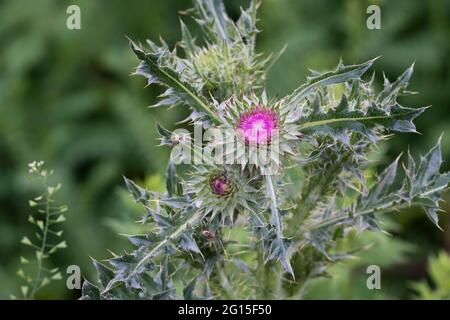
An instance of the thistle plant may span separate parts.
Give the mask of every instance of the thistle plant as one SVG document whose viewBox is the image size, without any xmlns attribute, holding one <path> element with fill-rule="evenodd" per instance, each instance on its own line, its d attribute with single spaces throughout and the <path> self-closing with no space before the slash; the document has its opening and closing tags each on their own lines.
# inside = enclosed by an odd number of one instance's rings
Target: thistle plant
<svg viewBox="0 0 450 320">
<path fill-rule="evenodd" d="M 379 214 L 395 212 L 408 207 L 420 207 L 434 224 L 438 226 L 439 201 L 450 180 L 450 173 L 440 174 L 441 158 L 440 141 L 417 161 L 408 153 L 402 166 L 400 156 L 375 177 L 368 176 L 373 164 L 367 159 L 376 146 L 397 132 L 417 132 L 413 120 L 428 109 L 404 107 L 396 100 L 399 96 L 411 94 L 407 89 L 413 70 L 412 65 L 393 83 L 385 77 L 383 89 L 377 93 L 374 87 L 375 77 L 366 75 L 376 59 L 354 65 L 344 65 L 341 61 L 333 71 L 324 72 L 312 71 L 305 83 L 288 95 L 279 99 L 268 97 L 264 87 L 267 71 L 278 55 L 265 56 L 255 52 L 257 2 L 253 1 L 236 22 L 229 18 L 221 0 L 195 0 L 193 9 L 189 11 L 201 28 L 203 40 L 200 44 L 181 21 L 182 39 L 172 51 L 163 41 L 159 45 L 149 40 L 145 48 L 130 40 L 131 48 L 141 62 L 134 73 L 144 76 L 149 84 L 158 84 L 166 89 L 156 107 L 181 105 L 191 110 L 188 120 L 199 133 L 209 137 L 200 143 L 187 132 L 171 132 L 157 124 L 162 144 L 173 149 L 166 173 L 166 192 L 160 193 L 148 190 L 125 178 L 126 185 L 136 202 L 141 204 L 145 213 L 140 222 L 148 226 L 146 234 L 128 236 L 135 249 L 120 255 L 115 255 L 104 263 L 94 261 L 100 280 L 94 284 L 85 280 L 82 299 L 122 299 L 301 298 L 309 280 L 326 274 L 326 268 L 350 253 L 334 251 L 335 243 L 346 236 L 348 230 L 369 231 L 382 231 L 378 218 Z M 187 174 L 179 174 L 177 164 L 191 158 L 195 157 Z"/>
<path fill-rule="evenodd" d="M 24 284 L 20 289 L 23 299 L 34 299 L 38 291 L 49 284 L 53 281 L 63 279 L 58 267 L 52 268 L 48 261 L 51 255 L 57 251 L 66 248 L 66 242 L 60 239 L 64 232 L 56 227 L 66 220 L 64 214 L 68 209 L 66 205 L 59 205 L 55 202 L 54 197 L 61 188 L 61 184 L 53 185 L 49 184 L 49 178 L 53 175 L 53 171 L 45 168 L 43 160 L 38 162 L 35 161 L 29 164 L 29 169 L 30 179 L 38 180 L 43 191 L 41 194 L 30 199 L 28 203 L 30 208 L 37 212 L 28 216 L 28 222 L 35 226 L 36 231 L 33 237 L 23 236 L 21 243 L 33 249 L 35 254 L 28 257 L 21 256 L 20 261 L 22 267 L 17 271 L 17 275 L 24 280 Z M 13 294 L 10 298 L 17 299 Z"/>
</svg>

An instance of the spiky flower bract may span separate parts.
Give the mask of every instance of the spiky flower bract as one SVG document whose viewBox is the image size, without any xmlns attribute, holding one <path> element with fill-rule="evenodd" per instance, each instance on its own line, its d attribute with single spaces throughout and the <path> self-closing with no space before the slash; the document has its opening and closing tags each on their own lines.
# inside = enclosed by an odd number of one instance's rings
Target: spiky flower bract
<svg viewBox="0 0 450 320">
<path fill-rule="evenodd" d="M 286 108 L 285 100 L 269 100 L 263 90 L 259 95 L 254 93 L 248 96 L 234 97 L 226 101 L 220 113 L 223 124 L 219 127 L 225 132 L 225 136 L 231 132 L 230 136 L 237 137 L 230 142 L 224 141 L 227 156 L 233 154 L 235 163 L 240 165 L 244 168 L 249 165 L 254 166 L 263 174 L 275 174 L 279 173 L 282 165 L 287 156 L 296 156 L 298 143 L 307 138 L 298 131 L 299 126 L 296 122 L 300 115 Z"/>
<path fill-rule="evenodd" d="M 202 212 L 204 216 L 214 228 L 214 231 L 224 225 L 231 225 L 236 219 L 239 213 L 244 214 L 249 211 L 256 211 L 261 200 L 258 191 L 261 186 L 259 177 L 249 177 L 247 173 L 242 173 L 238 168 L 234 167 L 225 168 L 219 167 L 215 168 L 199 166 L 191 173 L 192 178 L 186 182 L 186 194 L 194 200 L 192 200 L 197 209 Z"/>
</svg>

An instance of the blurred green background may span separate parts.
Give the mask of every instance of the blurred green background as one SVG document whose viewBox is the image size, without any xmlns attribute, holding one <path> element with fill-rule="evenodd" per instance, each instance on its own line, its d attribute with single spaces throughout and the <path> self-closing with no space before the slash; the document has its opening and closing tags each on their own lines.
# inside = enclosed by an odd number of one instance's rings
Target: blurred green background
<svg viewBox="0 0 450 320">
<path fill-rule="evenodd" d="M 144 0 L 131 2 L 122 0 L 36 0 L 2 0 L 0 6 L 0 297 L 7 299 L 10 293 L 17 293 L 20 283 L 16 275 L 20 255 L 26 254 L 29 249 L 18 243 L 24 234 L 33 234 L 33 229 L 26 222 L 29 211 L 27 200 L 39 192 L 27 179 L 27 163 L 42 159 L 55 170 L 55 180 L 64 184 L 59 200 L 70 208 L 64 227 L 68 248 L 55 255 L 51 263 L 64 269 L 69 265 L 79 265 L 85 276 L 92 279 L 94 270 L 89 256 L 101 259 L 109 257 L 108 249 L 119 253 L 128 243 L 118 234 L 134 230 L 133 222 L 139 215 L 123 188 L 122 174 L 152 188 L 160 187 L 168 155 L 167 150 L 156 147 L 155 118 L 171 129 L 186 115 L 183 109 L 147 109 L 161 90 L 156 87 L 144 88 L 145 82 L 143 78 L 129 76 L 138 62 L 130 51 L 125 36 L 141 41 L 163 37 L 172 47 L 180 37 L 178 12 L 192 6 L 187 0 Z M 267 53 L 279 50 L 287 43 L 287 51 L 269 72 L 268 91 L 271 96 L 287 94 L 303 82 L 308 67 L 320 70 L 334 67 L 341 56 L 346 64 L 362 62 L 382 54 L 375 66 L 378 84 L 382 85 L 382 71 L 392 80 L 414 62 L 416 67 L 410 88 L 421 93 L 401 100 L 406 105 L 415 107 L 433 105 L 417 122 L 418 131 L 424 134 L 400 134 L 380 147 L 381 167 L 409 146 L 415 155 L 428 149 L 443 132 L 444 169 L 449 170 L 450 148 L 450 0 L 410 1 L 388 0 L 263 0 L 260 12 L 259 50 Z M 444 233 L 435 228 L 421 212 L 411 210 L 403 214 L 396 214 L 386 221 L 387 228 L 396 237 L 368 234 L 354 235 L 348 240 L 374 244 L 360 259 L 339 264 L 331 270 L 335 279 L 314 281 L 306 297 L 313 298 L 400 298 L 431 297 L 417 290 L 441 277 L 449 281 L 450 262 L 434 263 L 439 270 L 448 268 L 436 277 L 427 273 L 427 258 L 442 250 L 450 251 L 450 228 L 448 215 L 441 216 Z M 366 277 L 365 269 L 370 263 L 382 266 L 382 290 L 369 291 L 365 285 Z M 41 292 L 39 298 L 78 298 L 79 292 L 66 290 L 64 281 L 60 281 Z M 381 30 L 367 30 L 366 25 L 366 7 L 377 3 L 381 8 Z M 81 7 L 81 30 L 67 30 L 66 25 L 66 9 L 72 3 Z M 246 6 L 247 1 L 225 0 L 230 15 L 235 18 L 239 13 L 239 6 Z M 450 204 L 443 204 L 443 210 L 450 212 Z M 195 29 L 191 18 L 184 21 Z"/>
</svg>

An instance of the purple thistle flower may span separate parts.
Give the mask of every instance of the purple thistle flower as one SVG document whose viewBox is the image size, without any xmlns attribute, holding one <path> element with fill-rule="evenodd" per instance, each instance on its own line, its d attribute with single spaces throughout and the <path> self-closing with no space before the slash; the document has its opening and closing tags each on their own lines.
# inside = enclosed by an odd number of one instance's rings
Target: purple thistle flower
<svg viewBox="0 0 450 320">
<path fill-rule="evenodd" d="M 211 180 L 210 185 L 213 193 L 220 196 L 228 195 L 231 191 L 232 190 L 232 186 L 231 181 L 227 178 L 225 174 L 221 174 L 221 175 L 214 176 Z"/>
<path fill-rule="evenodd" d="M 236 129 L 242 130 L 245 143 L 249 144 L 257 144 L 266 143 L 270 142 L 271 138 L 278 126 L 278 117 L 276 112 L 271 109 L 263 107 L 258 106 L 249 111 L 248 111 L 241 115 Z"/>
</svg>

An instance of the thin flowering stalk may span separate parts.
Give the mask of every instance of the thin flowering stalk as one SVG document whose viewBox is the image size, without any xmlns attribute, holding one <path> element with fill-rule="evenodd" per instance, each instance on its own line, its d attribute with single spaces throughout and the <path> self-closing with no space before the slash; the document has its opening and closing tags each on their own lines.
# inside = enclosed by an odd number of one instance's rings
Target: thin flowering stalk
<svg viewBox="0 0 450 320">
<path fill-rule="evenodd" d="M 33 287 L 29 297 L 34 298 L 37 291 L 42 285 L 41 279 L 43 266 L 42 263 L 42 259 L 44 259 L 45 252 L 47 248 L 47 237 L 49 232 L 50 212 L 50 200 L 47 189 L 46 192 L 45 199 L 45 220 L 44 225 L 43 236 L 41 247 L 37 254 L 38 259 L 37 260 L 38 267 L 37 268 L 36 275 Z M 42 186 L 46 189 L 47 177 L 45 177 L 42 182 Z"/>
<path fill-rule="evenodd" d="M 43 160 L 38 162 L 35 161 L 29 164 L 29 168 L 30 178 L 39 180 L 41 188 L 45 191 L 42 194 L 28 201 L 31 208 L 38 208 L 36 214 L 28 216 L 28 221 L 37 227 L 36 238 L 32 240 L 26 236 L 22 238 L 21 243 L 27 246 L 31 247 L 35 250 L 33 258 L 21 257 L 21 267 L 17 273 L 26 283 L 21 287 L 22 298 L 27 299 L 35 299 L 37 292 L 52 281 L 57 280 L 61 280 L 62 276 L 58 268 L 48 268 L 46 261 L 58 250 L 66 248 L 66 242 L 59 239 L 62 235 L 64 231 L 56 229 L 56 225 L 65 221 L 64 213 L 67 211 L 67 206 L 59 206 L 55 205 L 54 195 L 60 190 L 61 185 L 51 186 L 48 180 L 54 171 L 45 169 Z M 17 299 L 13 294 L 12 298 Z"/>
</svg>

